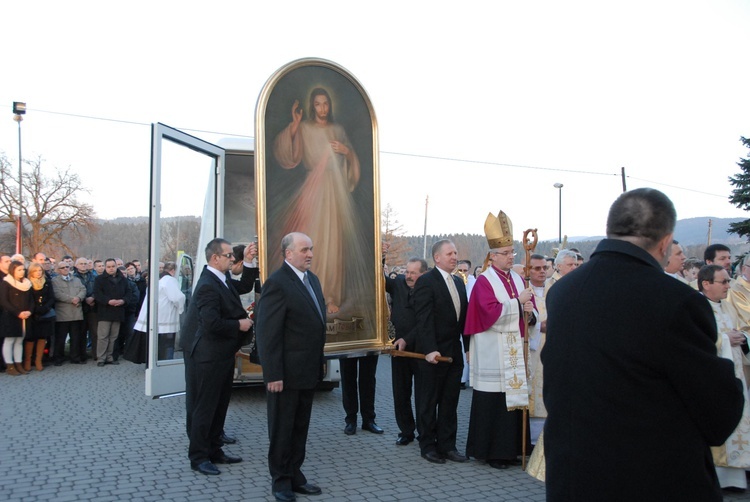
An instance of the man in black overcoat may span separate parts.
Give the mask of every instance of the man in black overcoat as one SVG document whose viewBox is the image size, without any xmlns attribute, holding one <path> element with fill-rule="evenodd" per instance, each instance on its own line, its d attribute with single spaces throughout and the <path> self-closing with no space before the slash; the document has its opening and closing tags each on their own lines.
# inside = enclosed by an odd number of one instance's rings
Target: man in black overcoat
<svg viewBox="0 0 750 502">
<path fill-rule="evenodd" d="M 722 501 L 722 496 L 708 446 L 722 444 L 740 421 L 743 404 L 742 384 L 734 376 L 732 362 L 716 356 L 717 328 L 711 308 L 703 295 L 664 273 L 663 267 L 672 245 L 676 216 L 673 204 L 662 192 L 644 187 L 624 193 L 612 204 L 607 221 L 607 238 L 600 242 L 590 261 L 558 281 L 547 297 L 547 340 L 541 355 L 544 370 L 544 399 L 548 414 L 544 430 L 547 501 L 658 501 L 671 500 Z"/>
<path fill-rule="evenodd" d="M 305 456 L 307 438 L 315 387 L 322 377 L 326 328 L 324 296 L 318 278 L 309 271 L 313 256 L 313 243 L 307 235 L 300 233 L 291 233 L 282 238 L 281 249 L 286 262 L 265 281 L 256 312 L 256 338 L 267 391 L 267 412 L 270 443 L 268 457 L 269 469 L 272 479 L 272 490 L 276 499 L 283 502 L 296 500 L 295 492 L 310 495 L 321 494 L 321 488 L 308 482 L 301 469 Z"/>
<path fill-rule="evenodd" d="M 242 458 L 226 455 L 221 449 L 221 436 L 231 393 L 235 355 L 241 344 L 242 333 L 248 331 L 252 323 L 238 296 L 250 291 L 257 276 L 257 268 L 244 267 L 241 281 L 230 279 L 227 274 L 234 261 L 231 244 L 226 240 L 217 238 L 208 243 L 205 251 L 207 263 L 202 272 L 193 294 L 183 334 L 182 342 L 185 354 L 187 427 L 190 441 L 189 458 L 193 469 L 208 475 L 221 474 L 215 463 L 238 463 Z M 249 245 L 245 255 L 248 262 L 252 259 Z"/>
<path fill-rule="evenodd" d="M 460 338 L 463 332 L 468 302 L 464 282 L 451 274 L 457 264 L 457 253 L 455 245 L 450 240 L 440 240 L 433 245 L 432 252 L 435 268 L 421 276 L 416 283 L 414 293 L 417 324 L 416 351 L 427 355 L 424 361 L 418 361 L 416 385 L 417 422 L 421 456 L 432 463 L 445 463 L 445 459 L 462 463 L 468 459 L 456 450 L 457 420 L 457 409 L 460 391 L 460 381 L 463 370 L 463 358 Z M 436 356 L 452 357 L 453 363 L 437 363 Z"/>
<path fill-rule="evenodd" d="M 399 275 L 395 278 L 385 277 L 386 290 L 391 296 L 392 303 L 391 312 L 391 321 L 395 329 L 394 347 L 398 350 L 414 352 L 417 334 L 417 324 L 414 303 L 414 287 L 418 278 L 427 271 L 427 263 L 423 258 L 412 257 L 407 263 L 405 275 Z M 407 445 L 414 440 L 416 424 L 411 402 L 413 384 L 418 365 L 415 359 L 403 357 L 391 357 L 393 401 L 395 417 L 400 431 L 395 444 L 402 446 Z"/>
</svg>

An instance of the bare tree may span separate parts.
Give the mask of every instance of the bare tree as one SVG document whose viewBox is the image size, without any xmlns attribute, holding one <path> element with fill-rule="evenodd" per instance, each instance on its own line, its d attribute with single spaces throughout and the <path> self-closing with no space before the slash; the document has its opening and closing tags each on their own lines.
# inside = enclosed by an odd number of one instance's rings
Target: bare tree
<svg viewBox="0 0 750 502">
<path fill-rule="evenodd" d="M 197 255 L 197 250 L 200 233 L 200 219 L 192 216 L 184 216 L 172 218 L 162 222 L 161 229 L 161 261 L 176 261 L 179 252 L 183 252 L 193 257 Z"/>
<path fill-rule="evenodd" d="M 82 192 L 88 192 L 77 174 L 71 173 L 70 169 L 61 170 L 56 168 L 54 176 L 47 177 L 42 172 L 43 160 L 41 156 L 23 162 L 29 167 L 22 173 L 22 181 L 16 177 L 6 156 L 3 152 L 0 156 L 0 217 L 7 220 L 17 216 L 19 205 L 22 209 L 23 230 L 23 253 L 42 252 L 55 255 L 62 249 L 70 253 L 70 249 L 63 240 L 63 233 L 79 239 L 97 230 L 94 210 L 91 205 L 79 202 L 78 195 Z M 22 188 L 19 195 L 19 180 Z"/>
<path fill-rule="evenodd" d="M 412 252 L 413 248 L 404 236 L 403 226 L 399 222 L 397 218 L 397 213 L 388 202 L 385 208 L 381 213 L 381 228 L 383 236 L 382 238 L 384 242 L 390 245 L 388 253 L 386 257 L 386 265 L 392 266 L 405 264 L 409 257 L 409 253 Z"/>
</svg>

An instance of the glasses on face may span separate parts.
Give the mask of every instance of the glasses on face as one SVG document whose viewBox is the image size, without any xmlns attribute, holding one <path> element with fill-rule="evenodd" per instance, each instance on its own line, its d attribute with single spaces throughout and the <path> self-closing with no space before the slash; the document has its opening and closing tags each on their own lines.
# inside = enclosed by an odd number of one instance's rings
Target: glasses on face
<svg viewBox="0 0 750 502">
<path fill-rule="evenodd" d="M 61 266 L 57 268 L 60 270 L 63 270 L 71 268 L 68 266 Z"/>
<path fill-rule="evenodd" d="M 217 255 L 220 256 L 224 257 L 228 259 L 230 259 L 234 257 L 234 254 L 231 252 L 227 253 L 219 254 Z"/>
<path fill-rule="evenodd" d="M 458 269 L 458 272 L 463 273 L 468 273 L 468 269 Z"/>
<path fill-rule="evenodd" d="M 728 279 L 724 279 L 726 280 L 718 281 L 710 281 L 711 283 L 715 283 L 723 285 L 727 285 L 730 284 L 731 281 Z"/>
<path fill-rule="evenodd" d="M 543 270 L 546 271 L 551 267 L 547 266 L 535 266 L 530 268 L 532 269 L 530 270 L 536 271 L 538 272 Z"/>
<path fill-rule="evenodd" d="M 506 257 L 511 256 L 515 257 L 517 254 L 516 252 L 512 251 L 506 251 L 502 252 L 495 252 L 492 254 L 499 255 Z"/>
</svg>

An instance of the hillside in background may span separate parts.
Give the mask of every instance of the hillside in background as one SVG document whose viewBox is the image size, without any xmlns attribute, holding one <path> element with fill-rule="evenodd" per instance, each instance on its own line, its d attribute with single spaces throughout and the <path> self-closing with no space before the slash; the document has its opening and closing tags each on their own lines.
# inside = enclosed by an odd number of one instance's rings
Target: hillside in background
<svg viewBox="0 0 750 502">
<path fill-rule="evenodd" d="M 147 259 L 148 236 L 149 230 L 148 217 L 130 217 L 98 221 L 99 231 L 82 240 L 74 239 L 66 240 L 75 255 L 97 258 L 120 257 L 126 260 L 137 258 L 143 260 Z M 674 237 L 684 246 L 686 255 L 691 256 L 702 257 L 707 242 L 709 218 L 712 225 L 712 243 L 723 243 L 729 246 L 735 256 L 745 253 L 750 249 L 750 244 L 737 236 L 728 233 L 728 224 L 742 220 L 738 218 L 718 218 L 701 217 L 679 220 Z M 427 235 L 427 244 L 426 255 L 430 255 L 430 246 L 439 239 L 450 238 L 457 244 L 459 259 L 469 259 L 474 266 L 480 265 L 484 259 L 487 249 L 484 235 L 472 234 L 444 235 Z M 398 251 L 390 253 L 386 261 L 389 266 L 404 265 L 410 256 L 422 256 L 424 248 L 424 240 L 422 236 L 403 236 L 398 238 L 399 245 L 391 248 Z M 569 237 L 569 247 L 576 247 L 587 260 L 603 236 Z M 558 243 L 551 241 L 538 242 L 536 252 L 545 255 L 552 255 Z M 11 233 L 15 230 L 11 223 L 0 224 L 0 233 Z M 523 251 L 521 243 L 517 241 L 515 248 L 519 254 L 517 261 L 521 262 Z M 193 225 L 199 225 L 196 218 Z"/>
</svg>

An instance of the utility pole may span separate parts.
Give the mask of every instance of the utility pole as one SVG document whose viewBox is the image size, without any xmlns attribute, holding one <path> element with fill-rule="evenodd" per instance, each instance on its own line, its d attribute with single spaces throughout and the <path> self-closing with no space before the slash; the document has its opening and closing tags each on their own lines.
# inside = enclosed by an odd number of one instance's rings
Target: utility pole
<svg viewBox="0 0 750 502">
<path fill-rule="evenodd" d="M 626 185 L 626 181 L 625 168 L 623 167 L 621 167 L 621 172 L 622 184 L 623 192 L 626 192 L 627 190 Z"/>
<path fill-rule="evenodd" d="M 13 120 L 17 122 L 18 126 L 18 153 L 19 151 L 18 168 L 19 200 L 18 198 L 19 210 L 17 221 L 16 250 L 16 254 L 22 254 L 22 235 L 23 225 L 22 221 L 23 205 L 22 199 L 23 195 L 22 176 L 22 163 L 21 140 L 21 123 L 26 112 L 26 103 L 22 102 L 13 102 L 13 110 L 14 116 Z"/>
</svg>

